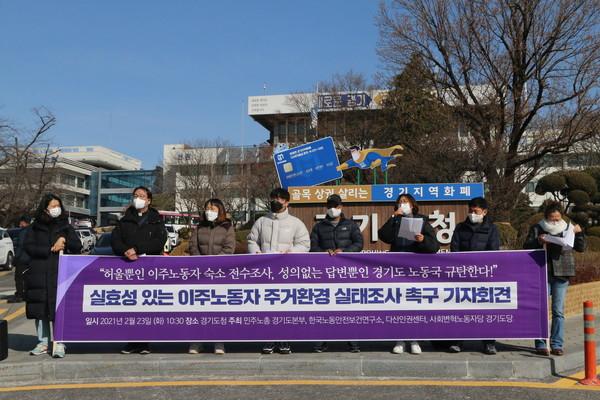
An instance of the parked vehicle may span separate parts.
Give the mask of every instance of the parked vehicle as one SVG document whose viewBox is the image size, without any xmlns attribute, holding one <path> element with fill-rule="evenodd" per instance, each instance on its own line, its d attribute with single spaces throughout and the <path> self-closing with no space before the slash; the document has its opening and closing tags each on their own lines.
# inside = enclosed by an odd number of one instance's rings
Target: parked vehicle
<svg viewBox="0 0 600 400">
<path fill-rule="evenodd" d="M 114 255 L 112 248 L 111 243 L 112 232 L 107 232 L 102 234 L 97 241 L 93 249 L 91 250 L 90 255 Z"/>
<path fill-rule="evenodd" d="M 87 229 L 77 229 L 76 232 L 81 241 L 82 245 L 82 252 L 88 252 L 94 247 L 96 240 L 96 238 L 94 234 L 91 230 Z"/>
<path fill-rule="evenodd" d="M 169 244 L 171 249 L 175 247 L 179 244 L 179 234 L 172 225 L 165 225 L 168 234 Z"/>
<path fill-rule="evenodd" d="M 15 254 L 12 240 L 7 230 L 3 228 L 0 228 L 0 265 L 3 269 L 10 270 L 13 268 L 14 254 Z"/>
</svg>

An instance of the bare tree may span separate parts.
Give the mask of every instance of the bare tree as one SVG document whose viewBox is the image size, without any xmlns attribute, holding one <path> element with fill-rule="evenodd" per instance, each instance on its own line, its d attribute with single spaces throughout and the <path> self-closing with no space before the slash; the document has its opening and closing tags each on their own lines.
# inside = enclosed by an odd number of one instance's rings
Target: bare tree
<svg viewBox="0 0 600 400">
<path fill-rule="evenodd" d="M 201 141 L 191 144 L 187 144 L 184 151 L 180 154 L 175 167 L 175 179 L 177 188 L 176 207 L 185 211 L 198 211 L 203 210 L 205 200 L 223 195 L 230 183 L 226 176 L 226 159 L 221 159 L 228 143 L 218 140 L 216 141 Z"/>
<path fill-rule="evenodd" d="M 262 208 L 265 203 L 263 199 L 268 198 L 268 194 L 275 185 L 276 181 L 272 158 L 272 150 L 270 146 L 233 147 L 222 141 L 216 141 L 210 142 L 204 141 L 187 145 L 175 167 L 170 169 L 174 172 L 177 186 L 177 207 L 181 210 L 194 212 L 203 210 L 204 204 L 209 198 L 217 198 L 222 200 L 234 223 L 244 222 L 247 211 L 253 208 Z"/>
<path fill-rule="evenodd" d="M 382 3 L 378 20 L 380 31 L 379 54 L 391 71 L 403 67 L 414 53 L 419 55 L 432 73 L 427 78 L 440 100 L 459 109 L 470 136 L 474 171 L 487 181 L 492 202 L 501 218 L 506 218 L 515 205 L 518 193 L 539 172 L 545 155 L 565 153 L 575 144 L 597 136 L 599 123 L 599 95 L 598 88 L 600 45 L 598 33 L 600 8 L 598 0 L 394 0 L 387 5 Z"/>
<path fill-rule="evenodd" d="M 0 222 L 3 226 L 16 221 L 21 214 L 32 211 L 35 207 L 43 192 L 49 190 L 54 180 L 54 168 L 57 160 L 47 139 L 47 133 L 56 123 L 56 118 L 47 110 L 43 108 L 33 110 L 36 120 L 36 126 L 30 130 L 19 129 L 6 121 L 0 121 L 0 205 Z"/>
</svg>

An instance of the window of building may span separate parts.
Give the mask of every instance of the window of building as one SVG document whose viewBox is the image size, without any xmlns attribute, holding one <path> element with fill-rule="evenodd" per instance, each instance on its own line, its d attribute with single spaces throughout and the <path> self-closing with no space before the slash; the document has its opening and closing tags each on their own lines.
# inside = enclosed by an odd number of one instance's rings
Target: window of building
<svg viewBox="0 0 600 400">
<path fill-rule="evenodd" d="M 130 171 L 126 172 L 103 172 L 101 176 L 101 187 L 105 189 L 121 189 L 128 188 L 132 189 L 139 186 L 145 186 L 151 189 L 154 184 L 155 176 L 153 171 L 147 171 L 137 172 Z"/>
<path fill-rule="evenodd" d="M 131 201 L 131 194 L 127 193 L 119 193 L 117 194 L 101 194 L 100 199 L 101 207 L 125 207 L 129 205 Z"/>
</svg>

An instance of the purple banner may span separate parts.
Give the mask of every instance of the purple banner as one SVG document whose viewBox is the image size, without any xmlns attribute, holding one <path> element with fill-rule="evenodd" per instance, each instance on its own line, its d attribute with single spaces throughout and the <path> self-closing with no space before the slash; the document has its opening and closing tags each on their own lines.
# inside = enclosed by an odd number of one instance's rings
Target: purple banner
<svg viewBox="0 0 600 400">
<path fill-rule="evenodd" d="M 118 341 L 165 342 L 224 341 L 414 340 L 439 339 L 534 339 L 548 337 L 547 284 L 545 251 L 537 250 L 426 254 L 400 253 L 344 253 L 334 256 L 318 253 L 177 257 L 147 256 L 131 262 L 119 257 L 87 256 L 60 256 L 55 337 L 60 342 L 99 342 Z"/>
</svg>

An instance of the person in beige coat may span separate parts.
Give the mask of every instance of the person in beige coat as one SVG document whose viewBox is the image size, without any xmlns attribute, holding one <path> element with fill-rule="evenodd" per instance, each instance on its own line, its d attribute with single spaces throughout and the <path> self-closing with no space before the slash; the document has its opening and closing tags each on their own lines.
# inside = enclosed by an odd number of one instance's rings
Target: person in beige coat
<svg viewBox="0 0 600 400">
<path fill-rule="evenodd" d="M 191 256 L 206 255 L 221 255 L 234 253 L 236 244 L 234 227 L 231 222 L 227 217 L 224 205 L 222 201 L 218 199 L 209 199 L 204 206 L 204 218 L 196 230 L 192 233 L 189 245 L 189 252 Z M 202 351 L 202 343 L 192 343 L 189 348 L 189 354 L 197 354 Z M 220 342 L 215 343 L 214 353 L 220 355 L 225 354 L 225 350 L 224 343 Z"/>
<path fill-rule="evenodd" d="M 270 194 L 270 208 L 271 212 L 267 215 L 260 218 L 255 222 L 248 237 L 248 253 L 252 254 L 261 253 L 298 253 L 309 252 L 310 248 L 310 236 L 306 227 L 300 219 L 289 214 L 288 207 L 290 199 L 290 195 L 288 191 L 282 188 L 276 188 Z M 263 354 L 272 354 L 277 348 L 280 354 L 290 354 L 292 350 L 288 342 L 281 342 L 275 343 L 271 342 L 265 344 L 262 350 Z"/>
</svg>

